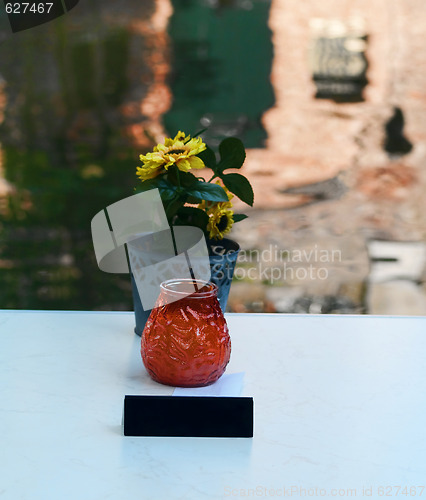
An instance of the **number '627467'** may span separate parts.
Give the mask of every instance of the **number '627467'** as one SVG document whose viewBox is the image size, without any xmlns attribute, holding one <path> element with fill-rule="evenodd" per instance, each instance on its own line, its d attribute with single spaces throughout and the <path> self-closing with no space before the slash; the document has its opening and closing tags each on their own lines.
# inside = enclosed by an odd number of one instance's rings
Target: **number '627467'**
<svg viewBox="0 0 426 500">
<path fill-rule="evenodd" d="M 23 14 L 27 13 L 40 14 L 49 13 L 54 3 L 48 2 L 22 2 L 20 3 L 16 2 L 14 3 L 6 3 L 6 14 Z"/>
</svg>

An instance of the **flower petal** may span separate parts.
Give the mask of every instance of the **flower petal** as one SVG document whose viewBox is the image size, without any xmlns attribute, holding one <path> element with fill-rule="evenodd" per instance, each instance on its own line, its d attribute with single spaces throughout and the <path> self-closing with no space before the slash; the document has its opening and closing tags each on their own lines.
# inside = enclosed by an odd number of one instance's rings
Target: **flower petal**
<svg viewBox="0 0 426 500">
<path fill-rule="evenodd" d="M 191 165 L 188 159 L 182 158 L 177 160 L 176 159 L 176 164 L 181 171 L 187 172 L 191 169 Z"/>
<path fill-rule="evenodd" d="M 209 217 L 209 221 L 207 226 L 207 230 L 211 239 L 223 239 L 224 235 L 230 232 L 234 222 L 233 217 L 233 210 L 224 209 L 223 206 L 227 204 L 219 202 L 212 206 L 208 211 Z M 219 227 L 224 219 L 226 222 L 226 227 L 220 229 Z"/>
<path fill-rule="evenodd" d="M 205 165 L 203 161 L 198 157 L 194 156 L 192 156 L 188 158 L 188 161 L 190 165 L 190 168 L 199 169 L 201 169 L 205 167 Z"/>
</svg>

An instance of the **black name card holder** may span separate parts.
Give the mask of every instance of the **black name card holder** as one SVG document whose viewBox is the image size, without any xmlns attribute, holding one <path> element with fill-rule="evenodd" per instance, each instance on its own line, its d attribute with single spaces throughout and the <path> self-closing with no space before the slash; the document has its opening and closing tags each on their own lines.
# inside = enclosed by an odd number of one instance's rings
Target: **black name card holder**
<svg viewBox="0 0 426 500">
<path fill-rule="evenodd" d="M 230 437 L 249 438 L 253 437 L 254 409 L 253 397 L 243 397 L 152 396 L 126 395 L 124 401 L 124 436 L 199 437 Z"/>
</svg>

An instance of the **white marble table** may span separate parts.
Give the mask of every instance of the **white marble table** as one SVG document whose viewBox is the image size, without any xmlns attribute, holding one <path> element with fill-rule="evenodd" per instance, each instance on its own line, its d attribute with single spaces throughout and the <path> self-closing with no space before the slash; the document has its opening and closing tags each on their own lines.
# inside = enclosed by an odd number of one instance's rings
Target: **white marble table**
<svg viewBox="0 0 426 500">
<path fill-rule="evenodd" d="M 134 321 L 132 313 L 34 312 L 1 311 L 0 316 L 0 458 L 0 496 L 1 500 L 196 499 L 294 497 L 426 497 L 426 424 L 426 318 L 274 315 L 227 315 L 233 346 L 228 373 L 246 371 L 243 395 L 255 397 L 255 434 L 253 439 L 175 438 L 136 438 L 123 436 L 121 423 L 124 394 L 171 394 L 171 389 L 156 384 L 149 379 L 140 360 L 139 339 L 133 332 Z"/>
</svg>

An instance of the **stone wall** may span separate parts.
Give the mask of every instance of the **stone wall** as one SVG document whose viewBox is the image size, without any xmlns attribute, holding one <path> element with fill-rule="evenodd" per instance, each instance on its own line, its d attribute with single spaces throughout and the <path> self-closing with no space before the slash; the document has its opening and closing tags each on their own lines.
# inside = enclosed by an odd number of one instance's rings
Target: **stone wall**
<svg viewBox="0 0 426 500">
<path fill-rule="evenodd" d="M 426 4 L 420 0 L 303 1 L 273 0 L 270 19 L 275 54 L 271 77 L 277 104 L 263 115 L 263 121 L 268 132 L 267 148 L 248 151 L 245 172 L 254 184 L 256 208 L 248 211 L 241 205 L 237 207 L 249 214 L 250 218 L 236 225 L 233 234 L 243 247 L 266 249 L 272 244 L 281 249 L 310 251 L 315 245 L 322 250 L 341 249 L 341 261 L 327 264 L 327 279 L 288 279 L 283 283 L 244 279 L 234 287 L 230 303 L 237 310 L 262 310 L 288 312 L 362 312 L 382 314 L 426 314 L 425 261 L 418 263 L 423 269 L 415 279 L 404 277 L 404 265 L 400 265 L 398 280 L 376 282 L 370 278 L 375 265 L 369 252 L 370 240 L 382 240 L 422 244 L 426 241 L 426 120 L 426 53 L 423 48 L 426 40 Z M 363 20 L 367 37 L 368 80 L 363 101 L 341 103 L 328 99 L 316 99 L 309 66 L 310 26 L 315 18 L 347 22 L 355 17 Z M 396 154 L 385 150 L 387 136 L 386 125 L 394 114 L 395 106 L 402 110 L 404 121 L 402 135 L 399 123 L 389 125 L 391 134 L 397 132 L 396 144 L 405 154 Z M 293 262 L 293 267 L 308 269 L 310 264 L 305 258 L 305 263 Z M 270 269 L 282 267 L 282 263 L 268 263 Z"/>
<path fill-rule="evenodd" d="M 426 38 L 426 26 L 423 20 L 426 13 L 426 4 L 418 0 L 376 0 L 342 1 L 326 0 L 322 2 L 273 0 L 271 10 L 270 25 L 273 32 L 274 59 L 271 77 L 276 97 L 276 105 L 264 114 L 263 121 L 268 132 L 267 148 L 250 151 L 246 167 L 258 187 L 256 204 L 257 208 L 288 207 L 297 206 L 309 199 L 299 193 L 283 194 L 287 189 L 325 180 L 340 174 L 346 185 L 360 193 L 360 203 L 368 203 L 376 198 L 402 202 L 411 197 L 420 183 L 424 185 L 424 164 L 426 153 L 426 127 L 424 119 L 426 104 L 426 54 L 423 48 Z M 330 100 L 315 99 L 315 89 L 309 67 L 310 25 L 315 18 L 335 19 L 345 22 L 354 18 L 363 19 L 367 36 L 368 84 L 364 92 L 365 102 L 349 103 L 337 103 Z M 405 120 L 404 133 L 414 146 L 411 153 L 398 160 L 391 158 L 383 148 L 386 123 L 392 115 L 394 105 L 402 108 Z"/>
</svg>

